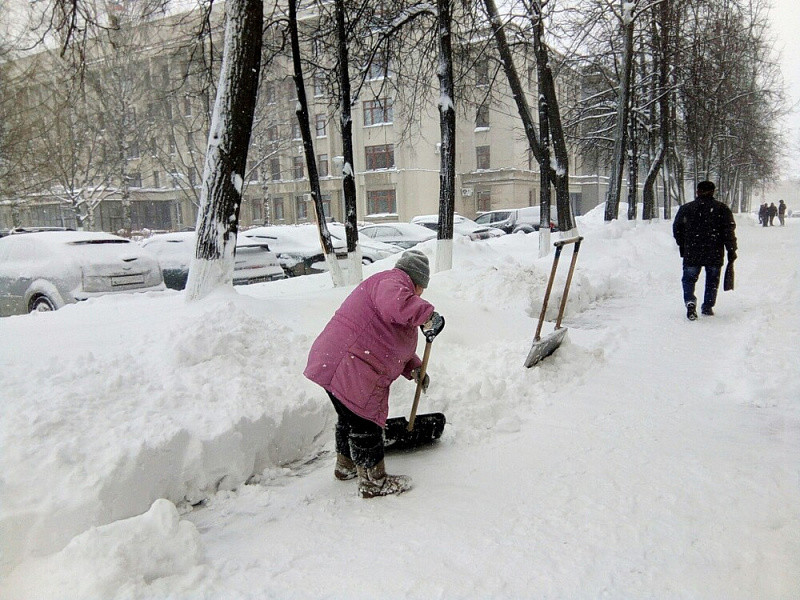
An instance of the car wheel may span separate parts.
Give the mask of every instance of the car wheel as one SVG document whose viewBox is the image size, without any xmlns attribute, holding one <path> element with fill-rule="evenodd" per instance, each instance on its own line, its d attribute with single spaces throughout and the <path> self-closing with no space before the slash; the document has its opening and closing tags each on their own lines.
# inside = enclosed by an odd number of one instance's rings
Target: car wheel
<svg viewBox="0 0 800 600">
<path fill-rule="evenodd" d="M 362 265 L 367 265 L 372 264 L 372 262 L 374 261 L 367 257 L 362 257 Z"/>
<path fill-rule="evenodd" d="M 34 297 L 31 301 L 29 305 L 29 312 L 49 312 L 55 310 L 55 305 L 48 297 L 43 295 L 39 295 Z"/>
</svg>

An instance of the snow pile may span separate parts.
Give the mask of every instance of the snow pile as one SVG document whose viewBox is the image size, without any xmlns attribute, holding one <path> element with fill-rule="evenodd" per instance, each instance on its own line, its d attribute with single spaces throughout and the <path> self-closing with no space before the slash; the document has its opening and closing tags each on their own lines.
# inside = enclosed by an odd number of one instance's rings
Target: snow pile
<svg viewBox="0 0 800 600">
<path fill-rule="evenodd" d="M 157 500 L 146 514 L 89 530 L 76 537 L 59 554 L 28 562 L 23 568 L 17 569 L 7 582 L 8 600 L 37 597 L 51 600 L 83 598 L 151 598 L 182 597 L 198 587 L 211 584 L 209 568 L 203 565 L 204 558 L 197 529 L 191 522 L 181 520 L 174 505 L 165 500 Z"/>
<path fill-rule="evenodd" d="M 349 292 L 321 274 L 221 291 L 189 305 L 179 291 L 98 298 L 54 312 L 0 319 L 0 424 L 0 536 L 4 598 L 273 598 L 588 597 L 785 598 L 800 586 L 800 471 L 800 377 L 794 359 L 800 331 L 800 272 L 795 259 L 800 243 L 795 225 L 765 230 L 740 216 L 736 293 L 721 293 L 717 317 L 687 323 L 680 295 L 680 262 L 668 222 L 605 224 L 600 209 L 578 220 L 583 241 L 564 319 L 570 333 L 555 357 L 527 370 L 522 365 L 533 337 L 553 256 L 538 259 L 538 235 L 514 234 L 483 242 L 453 241 L 453 270 L 434 274 L 425 295 L 448 320 L 430 355 L 431 384 L 419 412 L 443 411 L 449 420 L 442 441 L 429 451 L 389 456 L 389 470 L 412 475 L 416 488 L 404 496 L 366 503 L 330 474 L 334 414 L 324 393 L 301 376 L 310 344 Z M 552 330 L 573 248 L 565 247 L 543 333 Z M 392 386 L 391 415 L 408 414 L 415 388 L 402 378 Z M 394 257 L 364 267 L 365 276 L 394 265 Z M 434 259 L 436 240 L 417 246 Z"/>
</svg>

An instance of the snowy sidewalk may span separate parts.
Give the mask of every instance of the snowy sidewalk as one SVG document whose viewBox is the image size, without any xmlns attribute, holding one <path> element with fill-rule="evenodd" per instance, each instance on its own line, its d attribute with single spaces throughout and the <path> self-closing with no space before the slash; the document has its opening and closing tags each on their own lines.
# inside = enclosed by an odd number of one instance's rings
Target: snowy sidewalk
<svg viewBox="0 0 800 600">
<path fill-rule="evenodd" d="M 505 236 L 489 243 L 457 242 L 454 270 L 434 275 L 426 296 L 449 321 L 430 354 L 431 387 L 419 411 L 444 411 L 449 423 L 439 444 L 413 453 L 388 455 L 388 471 L 412 475 L 416 488 L 401 496 L 365 501 L 357 497 L 354 483 L 332 478 L 332 411 L 323 393 L 300 376 L 309 344 L 347 293 L 320 276 L 252 286 L 190 308 L 178 294 L 102 299 L 52 313 L 0 320 L 0 337 L 15 341 L 0 353 L 0 383 L 8 397 L 3 409 L 2 510 L 4 564 L 19 565 L 0 585 L 0 598 L 355 599 L 615 598 L 790 599 L 800 587 L 800 383 L 796 357 L 800 328 L 800 223 L 763 230 L 747 216 L 738 217 L 737 290 L 720 293 L 716 316 L 687 322 L 680 298 L 680 260 L 667 223 L 602 223 L 597 213 L 580 218 L 584 241 L 564 324 L 570 328 L 568 343 L 533 369 L 524 368 L 552 258 L 536 259 L 537 236 Z M 392 386 L 392 415 L 408 414 L 414 386 L 400 380 Z M 181 518 L 167 498 L 186 512 L 187 500 L 208 498 Z M 392 267 L 383 260 L 366 272 Z M 239 485 L 256 469 L 251 485 Z"/>
<path fill-rule="evenodd" d="M 389 469 L 413 475 L 417 488 L 403 497 L 370 502 L 356 499 L 353 486 L 331 478 L 331 455 L 311 466 L 309 472 L 277 477 L 266 485 L 247 488 L 192 514 L 228 597 L 259 598 L 588 598 L 787 598 L 800 587 L 800 494 L 798 490 L 798 375 L 785 369 L 795 349 L 800 318 L 797 267 L 789 258 L 798 255 L 797 230 L 762 231 L 742 222 L 736 292 L 720 293 L 717 316 L 689 324 L 680 301 L 679 261 L 665 268 L 657 251 L 651 266 L 646 252 L 640 254 L 642 272 L 652 273 L 640 296 L 616 297 L 578 316 L 568 344 L 537 375 L 520 367 L 524 352 L 503 356 L 482 354 L 484 331 L 475 331 L 474 353 L 449 384 L 470 391 L 460 399 L 487 416 L 486 431 L 463 431 L 481 424 L 464 406 L 450 419 L 454 433 L 432 450 L 388 458 Z M 506 360 L 516 372 L 504 386 L 491 375 L 507 373 Z M 771 263 L 778 276 L 763 280 L 763 263 Z"/>
</svg>

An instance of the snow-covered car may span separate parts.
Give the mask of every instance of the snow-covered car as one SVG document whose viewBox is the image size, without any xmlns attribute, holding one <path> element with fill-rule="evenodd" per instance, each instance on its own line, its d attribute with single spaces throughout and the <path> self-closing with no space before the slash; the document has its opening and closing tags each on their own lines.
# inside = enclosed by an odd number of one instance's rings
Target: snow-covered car
<svg viewBox="0 0 800 600">
<path fill-rule="evenodd" d="M 512 209 L 501 209 L 484 212 L 479 215 L 475 220 L 478 225 L 489 226 L 497 228 L 509 233 L 514 233 L 521 232 L 528 233 L 540 230 L 540 206 L 532 206 Z M 551 218 L 550 223 L 550 231 L 555 231 L 557 226 Z M 551 207 L 551 216 L 555 214 L 555 207 Z"/>
<path fill-rule="evenodd" d="M 142 247 L 156 256 L 161 266 L 166 286 L 178 290 L 184 289 L 188 278 L 188 274 L 195 248 L 196 240 L 195 232 L 187 231 L 154 235 L 140 242 Z M 285 273 L 276 256 L 266 243 L 260 243 L 238 236 L 235 251 L 233 281 L 233 285 L 244 285 L 271 281 L 285 278 Z"/>
<path fill-rule="evenodd" d="M 362 263 L 367 264 L 383 259 L 403 251 L 403 247 L 397 245 L 386 243 L 380 240 L 374 239 L 364 235 L 359 231 L 358 243 L 362 252 Z M 329 223 L 328 228 L 332 237 L 343 242 L 346 249 L 346 233 L 344 225 L 337 223 Z"/>
<path fill-rule="evenodd" d="M 374 240 L 398 246 L 404 249 L 408 249 L 422 242 L 436 238 L 436 233 L 427 228 L 417 224 L 400 222 L 389 222 L 365 225 L 359 228 L 360 240 L 365 236 Z"/>
<path fill-rule="evenodd" d="M 321 246 L 317 226 L 313 224 L 301 225 L 270 225 L 240 231 L 239 236 L 248 238 L 257 241 L 267 243 L 276 255 L 287 276 L 295 276 L 325 272 L 327 268 Z M 345 259 L 347 255 L 345 241 L 333 238 L 332 242 L 338 259 Z"/>
<path fill-rule="evenodd" d="M 455 234 L 463 235 L 468 237 L 472 240 L 483 240 L 501 236 L 506 233 L 499 229 L 485 225 L 480 225 L 475 222 L 460 215 L 454 215 L 454 222 L 453 229 Z M 434 215 L 423 215 L 412 217 L 411 223 L 423 226 L 433 231 L 438 231 L 438 214 Z"/>
<path fill-rule="evenodd" d="M 0 238 L 0 317 L 37 311 L 52 311 L 71 303 L 97 296 L 114 293 L 165 290 L 161 269 L 156 259 L 130 240 L 109 233 L 74 231 L 41 231 L 37 232 L 16 233 Z"/>
</svg>

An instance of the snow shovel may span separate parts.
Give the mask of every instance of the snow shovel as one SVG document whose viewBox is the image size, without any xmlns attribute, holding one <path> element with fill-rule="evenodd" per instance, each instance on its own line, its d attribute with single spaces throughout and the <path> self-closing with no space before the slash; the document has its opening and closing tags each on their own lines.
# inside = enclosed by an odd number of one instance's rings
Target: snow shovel
<svg viewBox="0 0 800 600">
<path fill-rule="evenodd" d="M 416 414 L 422 390 L 422 383 L 425 377 L 433 339 L 440 333 L 446 321 L 438 314 L 430 329 L 421 328 L 426 339 L 426 343 L 412 407 L 409 418 L 399 417 L 387 419 L 384 431 L 384 449 L 405 450 L 429 444 L 441 437 L 446 421 L 444 413 Z"/>
<path fill-rule="evenodd" d="M 530 368 L 554 352 L 561 344 L 567 333 L 567 328 L 562 328 L 561 323 L 567 300 L 568 293 L 578 254 L 583 237 L 578 237 L 557 241 L 553 244 L 556 248 L 553 263 L 543 302 L 536 332 L 532 346 L 525 361 L 525 366 Z M 575 244 L 554 331 L 545 338 L 541 338 L 541 332 L 548 303 L 555 277 L 562 248 L 568 244 Z"/>
</svg>

